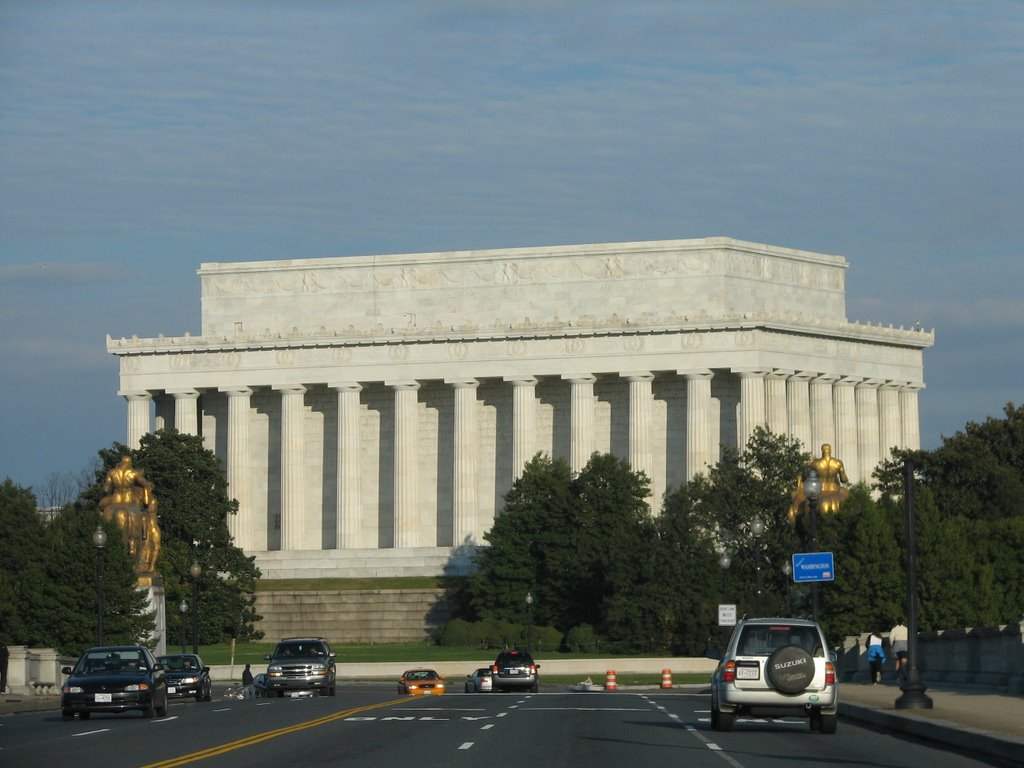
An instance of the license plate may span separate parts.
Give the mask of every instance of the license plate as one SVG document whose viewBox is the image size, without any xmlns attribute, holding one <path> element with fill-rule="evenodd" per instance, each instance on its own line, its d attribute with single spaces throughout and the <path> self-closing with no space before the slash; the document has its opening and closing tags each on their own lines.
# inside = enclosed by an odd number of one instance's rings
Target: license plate
<svg viewBox="0 0 1024 768">
<path fill-rule="evenodd" d="M 172 694 L 176 693 L 176 687 L 174 686 L 168 686 L 167 690 L 168 694 Z"/>
<path fill-rule="evenodd" d="M 112 703 L 112 695 L 109 693 L 95 693 L 95 702 L 100 703 Z"/>
<path fill-rule="evenodd" d="M 754 680 L 759 679 L 759 667 L 749 667 L 741 666 L 736 669 L 736 679 Z"/>
</svg>

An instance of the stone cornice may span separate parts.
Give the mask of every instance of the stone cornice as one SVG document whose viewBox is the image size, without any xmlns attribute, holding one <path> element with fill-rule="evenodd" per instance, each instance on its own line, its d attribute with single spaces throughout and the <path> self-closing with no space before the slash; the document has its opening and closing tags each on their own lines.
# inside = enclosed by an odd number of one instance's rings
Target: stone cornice
<svg viewBox="0 0 1024 768">
<path fill-rule="evenodd" d="M 387 329 L 381 325 L 360 329 L 350 326 L 342 331 L 292 329 L 291 333 L 273 333 L 262 335 L 240 333 L 222 337 L 186 336 L 146 338 L 107 338 L 107 352 L 119 356 L 330 347 L 481 342 L 499 340 L 527 340 L 613 336 L 634 336 L 759 330 L 771 333 L 782 333 L 922 349 L 934 346 L 935 331 L 861 323 L 830 323 L 803 317 L 758 317 L 751 313 L 718 317 L 688 316 L 623 318 L 616 315 L 604 319 L 586 318 L 579 322 L 565 322 L 556 318 L 546 322 L 527 319 L 501 327 L 490 327 L 473 324 L 443 327 L 440 323 L 427 327 L 412 325 Z"/>
</svg>

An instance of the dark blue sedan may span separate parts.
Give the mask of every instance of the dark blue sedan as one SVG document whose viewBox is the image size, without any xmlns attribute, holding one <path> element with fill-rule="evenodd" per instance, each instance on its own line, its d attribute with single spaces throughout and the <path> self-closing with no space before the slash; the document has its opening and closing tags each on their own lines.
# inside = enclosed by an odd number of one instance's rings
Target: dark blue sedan
<svg viewBox="0 0 1024 768">
<path fill-rule="evenodd" d="M 63 719 L 68 722 L 77 713 L 82 720 L 88 719 L 93 712 L 116 713 L 140 709 L 144 718 L 167 715 L 167 683 L 163 667 L 145 646 L 97 646 L 86 650 L 74 667 L 64 667 L 62 673 L 69 675 L 61 690 L 61 710 Z"/>
</svg>

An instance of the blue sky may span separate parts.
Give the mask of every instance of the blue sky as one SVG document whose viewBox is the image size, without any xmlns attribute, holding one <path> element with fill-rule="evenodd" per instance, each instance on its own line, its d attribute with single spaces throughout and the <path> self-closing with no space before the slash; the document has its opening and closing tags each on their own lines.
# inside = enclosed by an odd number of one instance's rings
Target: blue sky
<svg viewBox="0 0 1024 768">
<path fill-rule="evenodd" d="M 1024 6 L 1018 2 L 628 2 L 456 2 L 78 2 L 5 0 L 0 9 L 0 476 L 38 489 L 52 473 L 78 473 L 125 432 L 125 407 L 105 337 L 199 334 L 199 266 L 201 262 L 294 258 L 721 236 L 842 255 L 848 260 L 848 319 L 936 329 L 936 345 L 926 352 L 921 410 L 923 447 L 1021 401 L 1024 261 Z"/>
</svg>

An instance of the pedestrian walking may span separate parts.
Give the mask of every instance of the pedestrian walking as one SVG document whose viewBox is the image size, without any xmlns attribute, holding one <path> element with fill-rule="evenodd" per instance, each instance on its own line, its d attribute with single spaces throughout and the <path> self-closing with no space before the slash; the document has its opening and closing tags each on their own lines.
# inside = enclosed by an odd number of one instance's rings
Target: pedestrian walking
<svg viewBox="0 0 1024 768">
<path fill-rule="evenodd" d="M 882 679 L 882 672 L 886 659 L 883 646 L 883 641 L 880 632 L 871 631 L 867 640 L 867 658 L 871 673 L 872 684 L 878 685 Z"/>
<path fill-rule="evenodd" d="M 255 698 L 254 681 L 254 677 L 250 668 L 250 664 L 246 663 L 242 674 L 243 696 L 244 699 L 251 699 Z"/>
<path fill-rule="evenodd" d="M 908 628 L 904 625 L 902 617 L 897 620 L 897 624 L 891 628 L 889 635 L 889 639 L 891 648 L 894 658 L 894 675 L 897 680 L 901 680 L 905 677 L 908 664 Z"/>
</svg>

